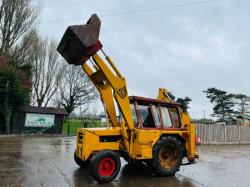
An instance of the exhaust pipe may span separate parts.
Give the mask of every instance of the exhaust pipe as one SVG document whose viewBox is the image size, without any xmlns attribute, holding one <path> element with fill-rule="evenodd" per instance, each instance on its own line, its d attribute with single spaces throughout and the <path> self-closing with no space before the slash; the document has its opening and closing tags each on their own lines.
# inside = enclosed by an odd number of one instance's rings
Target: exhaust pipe
<svg viewBox="0 0 250 187">
<path fill-rule="evenodd" d="M 57 50 L 64 58 L 69 64 L 80 65 L 87 61 L 90 57 L 96 53 L 102 48 L 102 44 L 99 40 L 99 36 L 101 24 L 101 22 L 99 18 L 96 14 L 93 14 L 87 22 L 86 24 L 82 25 L 77 25 L 69 26 L 65 32 L 57 48 Z"/>
</svg>

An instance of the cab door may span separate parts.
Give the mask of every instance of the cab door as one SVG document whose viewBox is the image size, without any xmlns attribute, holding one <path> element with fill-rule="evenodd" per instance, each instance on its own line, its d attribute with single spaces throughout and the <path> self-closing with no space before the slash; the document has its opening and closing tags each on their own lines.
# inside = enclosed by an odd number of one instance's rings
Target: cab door
<svg viewBox="0 0 250 187">
<path fill-rule="evenodd" d="M 140 127 L 143 129 L 151 129 L 162 128 L 160 117 L 160 114 L 159 109 L 157 104 L 145 103 L 138 103 L 137 106 L 138 117 L 140 122 Z"/>
<path fill-rule="evenodd" d="M 153 104 L 144 102 L 142 103 L 136 102 L 135 106 L 136 110 L 138 125 L 135 129 L 133 137 L 133 153 L 136 159 L 151 159 L 152 157 L 152 151 L 153 143 L 158 136 L 159 136 L 160 132 L 157 128 L 162 128 L 161 123 L 160 117 L 160 113 L 157 106 Z M 132 113 L 134 113 L 133 110 Z"/>
</svg>

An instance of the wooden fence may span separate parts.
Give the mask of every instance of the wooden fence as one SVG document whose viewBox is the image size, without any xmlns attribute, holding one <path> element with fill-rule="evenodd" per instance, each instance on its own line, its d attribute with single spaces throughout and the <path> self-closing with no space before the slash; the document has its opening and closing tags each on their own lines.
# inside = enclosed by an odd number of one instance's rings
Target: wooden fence
<svg viewBox="0 0 250 187">
<path fill-rule="evenodd" d="M 250 144 L 250 127 L 245 126 L 241 125 L 233 125 L 215 124 L 196 124 L 196 134 L 200 137 L 202 145 L 203 144 Z"/>
</svg>

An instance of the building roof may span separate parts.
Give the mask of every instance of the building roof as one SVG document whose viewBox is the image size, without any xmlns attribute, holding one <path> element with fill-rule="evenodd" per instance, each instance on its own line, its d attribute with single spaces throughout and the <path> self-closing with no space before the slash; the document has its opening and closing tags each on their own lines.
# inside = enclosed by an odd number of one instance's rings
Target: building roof
<svg viewBox="0 0 250 187">
<path fill-rule="evenodd" d="M 31 106 L 27 106 L 22 108 L 18 111 L 21 112 L 32 113 L 47 114 L 53 114 L 64 115 L 68 115 L 68 114 L 64 109 L 60 108 L 48 107 L 43 107 Z"/>
</svg>

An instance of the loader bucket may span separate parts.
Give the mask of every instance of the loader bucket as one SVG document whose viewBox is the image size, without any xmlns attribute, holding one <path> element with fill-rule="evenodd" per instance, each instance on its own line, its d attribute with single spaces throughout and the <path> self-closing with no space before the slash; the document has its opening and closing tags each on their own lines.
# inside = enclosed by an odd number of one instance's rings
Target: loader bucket
<svg viewBox="0 0 250 187">
<path fill-rule="evenodd" d="M 82 25 L 77 25 L 69 26 L 63 36 L 57 48 L 57 50 L 65 59 L 69 64 L 80 65 L 82 64 L 98 51 L 102 48 L 102 44 L 99 40 L 99 34 L 100 30 L 101 22 L 99 18 L 96 14 L 93 14 L 87 22 L 86 24 Z"/>
</svg>

